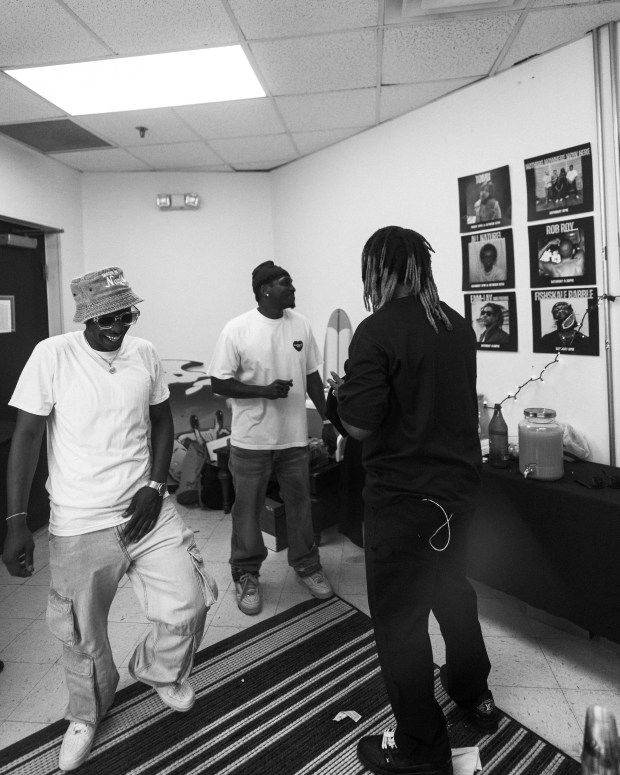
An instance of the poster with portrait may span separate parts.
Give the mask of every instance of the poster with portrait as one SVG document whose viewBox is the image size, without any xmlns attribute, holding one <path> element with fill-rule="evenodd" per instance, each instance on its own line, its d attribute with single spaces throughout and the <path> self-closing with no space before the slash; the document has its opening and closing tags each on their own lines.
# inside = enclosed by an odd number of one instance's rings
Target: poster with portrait
<svg viewBox="0 0 620 775">
<path fill-rule="evenodd" d="M 467 176 L 458 179 L 459 197 L 460 233 L 468 233 L 474 231 L 488 230 L 511 225 L 511 195 L 509 169 L 508 165 L 501 167 Z"/>
<path fill-rule="evenodd" d="M 477 349 L 495 351 L 518 351 L 518 334 L 515 291 L 491 293 L 474 293 L 465 295 L 465 317 L 470 323 L 476 335 Z"/>
<path fill-rule="evenodd" d="M 461 237 L 462 249 L 463 279 L 462 290 L 491 289 L 498 289 L 514 287 L 514 255 L 512 229 L 505 229 L 496 231 L 470 234 Z"/>
<path fill-rule="evenodd" d="M 532 298 L 533 352 L 553 354 L 562 353 L 573 355 L 586 355 L 595 356 L 599 355 L 598 297 L 596 288 L 531 290 Z"/>
<path fill-rule="evenodd" d="M 591 147 L 588 143 L 530 159 L 524 161 L 526 179 L 528 210 L 528 220 L 532 221 L 593 211 L 593 181 Z"/>
<path fill-rule="evenodd" d="M 596 285 L 596 269 L 594 235 L 594 221 L 592 216 L 528 226 L 529 242 L 531 287 L 541 287 L 575 285 Z"/>
</svg>

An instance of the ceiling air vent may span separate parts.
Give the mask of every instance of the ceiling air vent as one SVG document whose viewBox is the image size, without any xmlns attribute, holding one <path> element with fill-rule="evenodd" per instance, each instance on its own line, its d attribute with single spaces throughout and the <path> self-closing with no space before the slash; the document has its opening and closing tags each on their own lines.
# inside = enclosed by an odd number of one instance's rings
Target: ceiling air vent
<svg viewBox="0 0 620 775">
<path fill-rule="evenodd" d="M 514 5 L 522 6 L 521 0 L 385 0 L 384 18 L 386 23 L 401 23 L 419 17 L 443 15 L 458 16 L 468 12 L 483 12 L 501 9 L 505 9 Z"/>
<path fill-rule="evenodd" d="M 0 133 L 45 153 L 54 153 L 111 147 L 112 145 L 68 119 L 59 119 L 55 120 L 5 125 L 0 126 Z"/>
</svg>

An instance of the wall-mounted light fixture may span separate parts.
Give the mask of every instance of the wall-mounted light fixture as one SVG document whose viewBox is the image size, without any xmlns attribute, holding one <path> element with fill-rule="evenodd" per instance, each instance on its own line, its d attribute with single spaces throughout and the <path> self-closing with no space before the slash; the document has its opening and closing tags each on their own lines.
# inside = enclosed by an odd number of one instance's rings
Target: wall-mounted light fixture
<svg viewBox="0 0 620 775">
<path fill-rule="evenodd" d="M 192 193 L 184 194 L 156 194 L 156 204 L 159 209 L 166 210 L 197 209 L 200 204 L 200 198 L 198 194 Z"/>
</svg>

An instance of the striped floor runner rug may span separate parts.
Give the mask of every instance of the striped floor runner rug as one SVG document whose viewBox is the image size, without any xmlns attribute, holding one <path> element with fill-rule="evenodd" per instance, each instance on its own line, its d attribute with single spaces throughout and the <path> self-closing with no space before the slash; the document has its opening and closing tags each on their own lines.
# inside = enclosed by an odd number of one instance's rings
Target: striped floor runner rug
<svg viewBox="0 0 620 775">
<path fill-rule="evenodd" d="M 91 756 L 78 772 L 82 775 L 362 775 L 367 771 L 356 760 L 356 742 L 363 734 L 380 732 L 393 722 L 379 670 L 370 618 L 337 597 L 327 601 L 308 601 L 198 653 L 191 679 L 198 699 L 191 713 L 176 713 L 164 707 L 155 692 L 140 684 L 121 689 L 106 719 L 101 723 Z M 579 764 L 504 714 L 498 732 L 484 737 L 463 723 L 459 709 L 445 696 L 436 674 L 436 695 L 446 714 L 453 747 L 479 746 L 484 775 L 579 775 Z M 68 722 L 61 720 L 0 752 L 0 775 L 50 775 L 57 772 L 58 751 Z M 357 724 L 348 716 L 335 722 L 338 712 L 354 711 L 362 716 Z"/>
</svg>

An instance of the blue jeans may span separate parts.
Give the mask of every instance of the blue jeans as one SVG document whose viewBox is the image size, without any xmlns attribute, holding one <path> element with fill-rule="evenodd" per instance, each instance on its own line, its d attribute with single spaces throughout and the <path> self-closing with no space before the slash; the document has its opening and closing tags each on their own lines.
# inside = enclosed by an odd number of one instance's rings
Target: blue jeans
<svg viewBox="0 0 620 775">
<path fill-rule="evenodd" d="M 235 499 L 232 509 L 231 563 L 233 580 L 237 581 L 243 573 L 248 572 L 258 575 L 262 563 L 267 556 L 260 526 L 260 515 L 264 505 L 268 483 L 273 471 L 277 479 L 285 508 L 288 546 L 288 562 L 300 576 L 307 576 L 321 569 L 318 548 L 315 543 L 312 521 L 309 475 L 309 455 L 307 447 L 291 447 L 279 450 L 252 450 L 231 446 L 229 463 L 235 490 Z"/>
<path fill-rule="evenodd" d="M 192 532 L 185 525 L 168 498 L 164 500 L 160 515 L 154 528 L 136 543 L 126 543 L 122 535 L 123 525 L 77 536 L 50 536 L 50 556 L 51 582 L 48 601 L 47 618 L 49 629 L 63 644 L 63 663 L 69 695 L 68 720 L 94 723 L 103 718 L 113 700 L 119 677 L 112 655 L 107 630 L 108 614 L 120 580 L 127 574 L 152 626 L 145 638 L 136 648 L 130 662 L 129 671 L 134 678 L 152 686 L 160 686 L 184 680 L 191 671 L 195 651 L 202 637 L 207 610 L 217 599 L 217 585 L 205 569 Z"/>
</svg>

